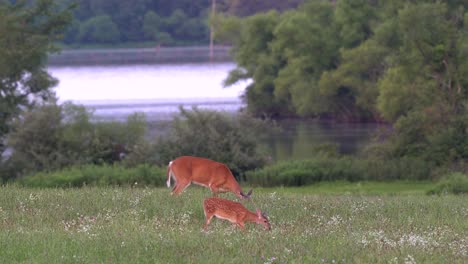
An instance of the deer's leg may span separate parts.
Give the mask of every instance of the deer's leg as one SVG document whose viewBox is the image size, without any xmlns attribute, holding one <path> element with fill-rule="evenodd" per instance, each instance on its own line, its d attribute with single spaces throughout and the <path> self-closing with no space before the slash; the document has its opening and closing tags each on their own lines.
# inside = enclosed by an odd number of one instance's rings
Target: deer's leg
<svg viewBox="0 0 468 264">
<path fill-rule="evenodd" d="M 173 195 L 177 195 L 184 191 L 190 184 L 192 182 L 188 181 L 178 181 L 173 190 L 171 194 Z"/>
<path fill-rule="evenodd" d="M 204 227 L 204 230 L 207 230 L 209 223 L 210 225 L 211 219 L 212 219 L 214 215 L 212 214 L 207 214 L 205 215 L 206 219 Z"/>
<path fill-rule="evenodd" d="M 236 225 L 243 231 L 245 231 L 245 227 L 244 223 L 240 222 L 236 223 Z"/>
<path fill-rule="evenodd" d="M 214 197 L 217 197 L 218 195 L 219 190 L 218 187 L 213 184 L 210 184 L 209 187 Z"/>
</svg>

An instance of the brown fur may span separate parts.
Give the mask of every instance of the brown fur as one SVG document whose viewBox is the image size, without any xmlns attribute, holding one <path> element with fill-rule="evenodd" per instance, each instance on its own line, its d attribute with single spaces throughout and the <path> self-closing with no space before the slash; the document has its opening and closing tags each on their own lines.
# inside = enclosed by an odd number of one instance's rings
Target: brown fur
<svg viewBox="0 0 468 264">
<path fill-rule="evenodd" d="M 227 220 L 234 224 L 243 230 L 245 229 L 245 222 L 252 222 L 263 225 L 269 231 L 271 228 L 269 221 L 266 217 L 266 215 L 261 213 L 259 209 L 257 209 L 255 214 L 247 209 L 240 203 L 220 198 L 215 197 L 211 197 L 204 200 L 204 211 L 206 219 L 204 227 L 205 231 L 212 220 L 211 219 L 215 216 L 218 218 Z"/>
<path fill-rule="evenodd" d="M 203 158 L 187 156 L 182 156 L 170 162 L 167 173 L 168 174 L 167 185 L 170 187 L 171 174 L 176 183 L 171 194 L 177 195 L 184 191 L 191 183 L 194 183 L 209 188 L 215 196 L 219 193 L 226 192 L 231 192 L 235 194 L 240 198 L 249 198 L 251 193 L 250 191 L 247 195 L 243 193 L 238 183 L 227 166 L 225 164 Z"/>
</svg>

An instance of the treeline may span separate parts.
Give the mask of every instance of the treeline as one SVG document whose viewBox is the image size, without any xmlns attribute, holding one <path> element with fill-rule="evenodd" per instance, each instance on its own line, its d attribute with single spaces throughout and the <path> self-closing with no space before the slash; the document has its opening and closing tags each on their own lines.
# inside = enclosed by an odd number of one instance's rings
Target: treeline
<svg viewBox="0 0 468 264">
<path fill-rule="evenodd" d="M 76 7 L 73 11 L 74 19 L 70 27 L 66 32 L 63 40 L 65 44 L 74 46 L 94 44 L 102 44 L 107 45 L 121 43 L 133 43 L 150 42 L 163 45 L 185 45 L 204 44 L 208 43 L 210 26 L 209 21 L 213 0 L 173 0 L 169 1 L 157 0 L 118 0 L 114 1 L 94 0 L 58 0 L 64 7 L 76 2 Z M 257 12 L 273 9 L 283 10 L 297 6 L 302 0 L 277 1 L 259 0 L 253 1 L 237 0 L 216 0 L 216 11 L 241 16 L 251 15 Z"/>
<path fill-rule="evenodd" d="M 294 116 L 316 117 L 349 122 L 388 122 L 392 127 L 378 138 L 378 148 L 369 147 L 369 153 L 387 158 L 414 156 L 439 164 L 458 162 L 466 171 L 468 156 L 468 6 L 466 1 L 441 1 L 429 0 L 407 1 L 341 0 L 334 1 L 308 0 L 296 10 L 279 13 L 275 11 L 258 14 L 246 18 L 224 15 L 217 16 L 219 26 L 217 33 L 218 38 L 232 43 L 237 68 L 230 72 L 224 84 L 229 85 L 247 78 L 253 80 L 244 95 L 249 111 L 257 116 L 277 117 Z"/>
</svg>

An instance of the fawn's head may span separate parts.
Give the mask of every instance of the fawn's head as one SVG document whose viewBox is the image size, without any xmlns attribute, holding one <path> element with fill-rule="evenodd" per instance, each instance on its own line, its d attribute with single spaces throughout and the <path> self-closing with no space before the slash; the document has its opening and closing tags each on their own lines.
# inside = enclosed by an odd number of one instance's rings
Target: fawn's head
<svg viewBox="0 0 468 264">
<path fill-rule="evenodd" d="M 264 226 L 266 230 L 271 230 L 271 226 L 266 214 L 261 212 L 258 208 L 256 211 L 257 215 L 257 219 L 256 222 Z"/>
</svg>

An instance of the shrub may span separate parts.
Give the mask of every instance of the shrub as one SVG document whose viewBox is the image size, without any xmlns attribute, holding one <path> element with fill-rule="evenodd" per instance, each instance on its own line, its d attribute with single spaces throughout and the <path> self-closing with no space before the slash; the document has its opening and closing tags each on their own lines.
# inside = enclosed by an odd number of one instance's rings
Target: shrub
<svg viewBox="0 0 468 264">
<path fill-rule="evenodd" d="M 431 178 L 431 164 L 419 159 L 411 159 L 407 158 L 403 159 L 386 160 L 376 159 L 360 159 L 347 156 L 339 157 L 318 156 L 312 159 L 296 161 L 283 161 L 276 164 L 252 171 L 246 173 L 247 180 L 252 184 L 263 186 L 298 186 L 307 185 L 322 181 L 335 181 L 339 180 L 352 181 L 375 180 L 422 180 Z"/>
<path fill-rule="evenodd" d="M 428 194 L 439 194 L 437 195 L 446 194 L 468 194 L 468 175 L 459 172 L 455 172 L 447 175 L 440 180 L 437 184 L 432 190 L 428 191 Z"/>
<path fill-rule="evenodd" d="M 13 130 L 8 136 L 8 145 L 12 150 L 11 158 L 3 163 L 14 164 L 19 174 L 30 173 L 40 171 L 53 171 L 72 166 L 88 164 L 109 164 L 121 160 L 124 154 L 130 153 L 143 143 L 146 130 L 146 121 L 144 116 L 136 114 L 129 117 L 127 121 L 122 123 L 114 122 L 91 123 L 92 114 L 83 107 L 68 103 L 61 105 L 52 103 L 39 106 L 31 111 L 25 112 L 20 119 L 16 120 L 13 126 Z"/>
<path fill-rule="evenodd" d="M 165 136 L 159 138 L 156 146 L 159 157 L 158 165 L 167 165 L 169 161 L 179 156 L 185 155 L 198 156 L 215 160 L 224 163 L 233 171 L 234 175 L 239 175 L 245 171 L 261 167 L 266 163 L 265 156 L 260 153 L 258 146 L 258 137 L 261 128 L 265 129 L 264 123 L 246 115 L 232 115 L 215 111 L 201 110 L 194 108 L 190 111 L 180 108 L 181 116 L 175 119 L 171 131 Z"/>
<path fill-rule="evenodd" d="M 166 179 L 166 169 L 143 164 L 132 168 L 128 168 L 118 165 L 89 165 L 72 167 L 53 172 L 40 172 L 19 179 L 18 182 L 24 186 L 33 187 L 81 187 L 85 185 L 90 186 L 127 186 L 131 185 L 144 186 L 163 186 Z"/>
</svg>

